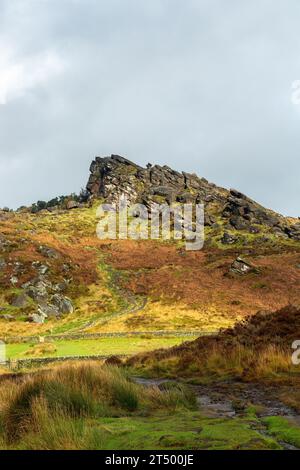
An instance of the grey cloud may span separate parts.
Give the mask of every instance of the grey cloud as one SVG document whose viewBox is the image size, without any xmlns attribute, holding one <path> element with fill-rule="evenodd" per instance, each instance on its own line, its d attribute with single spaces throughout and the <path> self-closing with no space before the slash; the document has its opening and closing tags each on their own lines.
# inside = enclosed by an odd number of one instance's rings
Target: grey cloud
<svg viewBox="0 0 300 470">
<path fill-rule="evenodd" d="M 169 165 L 180 170 L 193 171 L 223 186 L 236 187 L 267 206 L 286 214 L 299 216 L 300 108 L 290 103 L 291 83 L 300 77 L 299 33 L 300 5 L 296 0 L 274 2 L 267 0 L 240 2 L 236 0 L 153 0 L 147 3 L 136 0 L 1 0 L 0 5 L 0 47 L 9 45 L 13 51 L 13 60 L 17 63 L 49 53 L 57 54 L 63 66 L 60 72 L 24 91 L 23 95 L 12 99 L 0 107 L 0 205 L 16 206 L 81 189 L 87 181 L 89 164 L 94 155 L 119 153 L 143 165 L 149 161 Z"/>
</svg>

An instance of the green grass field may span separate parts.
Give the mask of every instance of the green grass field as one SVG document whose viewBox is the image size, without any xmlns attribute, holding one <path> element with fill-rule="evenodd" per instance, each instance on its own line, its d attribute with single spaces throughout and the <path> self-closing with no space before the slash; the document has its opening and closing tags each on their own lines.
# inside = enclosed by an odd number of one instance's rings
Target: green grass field
<svg viewBox="0 0 300 470">
<path fill-rule="evenodd" d="M 7 344 L 6 354 L 8 359 L 17 359 L 33 357 L 48 357 L 67 356 L 108 355 L 133 354 L 160 348 L 167 348 L 179 344 L 188 339 L 183 337 L 144 337 L 115 337 L 95 339 L 63 340 L 49 343 L 33 344 L 27 343 Z M 195 338 L 190 337 L 191 340 Z"/>
</svg>

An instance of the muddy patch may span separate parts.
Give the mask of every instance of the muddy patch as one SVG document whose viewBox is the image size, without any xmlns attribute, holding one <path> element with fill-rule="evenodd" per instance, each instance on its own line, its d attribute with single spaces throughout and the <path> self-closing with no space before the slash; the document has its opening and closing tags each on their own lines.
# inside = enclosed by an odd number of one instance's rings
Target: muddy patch
<svg viewBox="0 0 300 470">
<path fill-rule="evenodd" d="M 211 385 L 192 386 L 202 410 L 204 411 L 208 404 L 208 411 L 215 406 L 216 409 L 221 406 L 221 411 L 223 406 L 227 411 L 229 416 L 239 415 L 243 415 L 249 407 L 255 407 L 255 412 L 258 417 L 281 416 L 298 417 L 296 411 L 286 405 L 279 400 L 277 396 L 277 390 L 273 387 L 263 387 L 259 384 L 250 384 L 226 382 L 221 384 Z"/>
<path fill-rule="evenodd" d="M 199 409 L 202 415 L 208 418 L 223 418 L 232 419 L 246 416 L 252 407 L 255 417 L 262 418 L 273 416 L 280 416 L 287 419 L 292 425 L 300 426 L 300 415 L 290 407 L 284 404 L 278 397 L 278 389 L 270 386 L 263 386 L 260 384 L 252 384 L 236 382 L 222 382 L 224 383 L 205 385 L 185 385 L 189 387 L 194 391 Z M 167 383 L 182 385 L 181 381 L 165 379 L 149 379 L 134 377 L 134 381 L 144 386 L 156 386 L 161 389 L 165 388 Z M 253 419 L 253 423 L 250 423 L 251 428 L 264 437 L 272 437 L 268 431 L 267 427 L 262 420 Z M 277 440 L 284 450 L 298 450 L 298 448 L 281 440 Z"/>
</svg>

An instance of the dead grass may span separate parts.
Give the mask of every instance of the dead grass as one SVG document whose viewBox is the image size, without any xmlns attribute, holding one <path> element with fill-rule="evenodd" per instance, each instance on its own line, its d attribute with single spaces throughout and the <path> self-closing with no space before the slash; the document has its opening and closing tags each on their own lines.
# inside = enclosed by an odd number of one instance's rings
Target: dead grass
<svg viewBox="0 0 300 470">
<path fill-rule="evenodd" d="M 173 348 L 142 354 L 128 359 L 127 364 L 134 367 L 161 374 L 200 378 L 205 380 L 230 377 L 248 380 L 277 379 L 282 378 L 286 380 L 300 377 L 299 367 L 293 365 L 291 357 L 292 353 L 291 345 L 294 340 L 300 337 L 300 310 L 291 305 L 271 314 L 259 313 L 255 316 L 251 316 L 244 322 L 240 322 L 234 327 L 223 331 L 216 335 L 208 337 L 200 337 L 196 340 Z"/>
<path fill-rule="evenodd" d="M 142 311 L 136 313 L 123 315 L 111 320 L 106 324 L 94 326 L 88 330 L 92 332 L 103 332 L 114 331 L 125 332 L 140 331 L 173 330 L 175 331 L 182 330 L 205 332 L 215 332 L 222 328 L 226 328 L 234 325 L 237 319 L 238 321 L 242 317 L 227 316 L 218 310 L 214 305 L 210 305 L 197 309 L 193 309 L 188 305 L 178 302 L 171 304 L 166 304 L 162 301 L 152 301 L 150 300 Z"/>
<path fill-rule="evenodd" d="M 202 310 L 213 308 L 220 314 L 229 318 L 236 318 L 255 313 L 259 310 L 275 310 L 288 304 L 300 304 L 300 271 L 297 267 L 300 257 L 299 253 L 293 251 L 276 254 L 252 255 L 247 257 L 258 269 L 259 274 L 253 274 L 245 276 L 228 275 L 229 268 L 232 262 L 241 252 L 233 249 L 226 251 L 218 249 L 207 248 L 198 252 L 186 252 L 171 244 L 163 244 L 151 241 L 136 242 L 128 240 L 114 242 L 106 248 L 110 256 L 109 260 L 116 269 L 126 270 L 129 274 L 125 285 L 138 294 L 148 295 L 153 300 L 158 300 L 170 305 L 175 303 L 184 304 L 193 309 Z"/>
<path fill-rule="evenodd" d="M 33 346 L 26 351 L 24 355 L 31 357 L 37 357 L 42 356 L 47 354 L 51 354 L 55 353 L 57 349 L 55 345 L 51 343 L 41 343 L 43 344 L 38 344 Z"/>
<path fill-rule="evenodd" d="M 2 440 L 8 445 L 13 445 L 22 439 L 30 439 L 48 441 L 52 448 L 80 448 L 82 443 L 76 441 L 77 432 L 73 433 L 72 429 L 76 425 L 76 420 L 114 416 L 128 416 L 141 413 L 144 415 L 151 410 L 160 408 L 171 411 L 183 407 L 194 407 L 194 398 L 182 388 L 162 391 L 155 387 L 147 389 L 131 381 L 122 370 L 115 367 L 101 366 L 95 362 L 85 363 L 73 363 L 34 373 L 18 380 L 8 380 L 0 386 L 0 414 L 2 434 Z M 57 424 L 61 425 L 60 431 Z"/>
</svg>

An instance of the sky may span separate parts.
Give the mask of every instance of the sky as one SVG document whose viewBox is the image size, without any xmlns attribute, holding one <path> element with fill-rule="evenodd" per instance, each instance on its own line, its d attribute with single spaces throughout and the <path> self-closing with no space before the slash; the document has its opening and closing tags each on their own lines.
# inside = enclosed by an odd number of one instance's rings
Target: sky
<svg viewBox="0 0 300 470">
<path fill-rule="evenodd" d="M 262 204 L 286 215 L 299 216 L 300 126 L 300 0 L 162 0 L 0 0 L 0 207 L 8 206 L 12 208 L 80 190 L 87 182 L 90 164 L 95 155 L 120 154 L 141 165 L 151 162 L 198 174 L 223 187 L 238 189 Z"/>
</svg>

